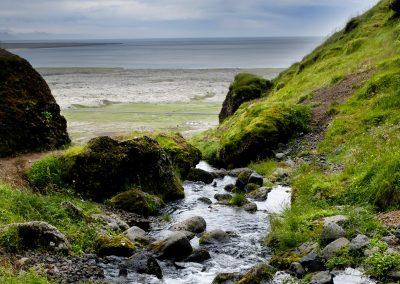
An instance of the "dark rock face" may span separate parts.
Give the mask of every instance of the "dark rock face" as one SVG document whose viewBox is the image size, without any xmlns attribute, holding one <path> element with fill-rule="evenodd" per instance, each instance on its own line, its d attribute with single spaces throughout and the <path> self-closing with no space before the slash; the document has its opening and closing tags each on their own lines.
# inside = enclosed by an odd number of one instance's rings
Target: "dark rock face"
<svg viewBox="0 0 400 284">
<path fill-rule="evenodd" d="M 259 98 L 272 87 L 272 83 L 269 81 L 259 77 L 251 74 L 244 74 L 238 74 L 235 78 L 229 89 L 227 96 L 223 103 L 221 111 L 219 115 L 220 124 L 228 117 L 234 114 L 241 104 L 247 101 L 253 100 Z"/>
<path fill-rule="evenodd" d="M 60 115 L 60 109 L 53 96 L 48 86 L 39 73 L 35 71 L 27 61 L 0 48 L 0 157 L 3 157 L 25 152 L 46 150 L 58 148 L 71 142 L 67 133 L 67 126 L 65 118 Z"/>
<path fill-rule="evenodd" d="M 137 189 L 133 189 L 125 192 L 120 193 L 112 198 L 109 202 L 116 208 L 135 213 L 144 216 L 154 215 L 158 213 L 160 208 L 164 205 L 162 200 L 158 197 L 141 191 Z"/>
<path fill-rule="evenodd" d="M 263 263 L 253 267 L 250 271 L 245 274 L 238 282 L 238 284 L 257 284 L 266 283 L 270 281 L 273 277 L 276 271 L 276 269 L 271 266 L 267 263 Z"/>
<path fill-rule="evenodd" d="M 214 178 L 214 176 L 210 173 L 206 171 L 199 169 L 195 168 L 191 168 L 186 178 L 187 180 L 195 182 L 203 182 L 206 184 L 210 184 L 213 182 Z"/>
<path fill-rule="evenodd" d="M 171 229 L 175 231 L 186 231 L 194 233 L 201 233 L 205 231 L 206 229 L 206 222 L 203 217 L 197 216 L 195 216 L 173 225 Z"/>
<path fill-rule="evenodd" d="M 236 273 L 219 273 L 214 279 L 212 283 L 213 284 L 233 284 L 238 282 L 243 276 L 242 274 Z"/>
<path fill-rule="evenodd" d="M 301 259 L 300 264 L 309 272 L 313 272 L 325 270 L 325 265 L 323 261 L 317 254 L 312 252 L 312 253 L 309 254 L 305 256 Z"/>
<path fill-rule="evenodd" d="M 107 256 L 116 256 L 127 257 L 132 256 L 135 250 L 135 246 L 127 237 L 123 236 L 116 236 L 112 237 L 108 236 L 101 236 L 97 241 L 97 254 L 102 257 Z"/>
<path fill-rule="evenodd" d="M 398 14 L 400 14 L 400 0 L 393 0 L 390 4 L 390 6 L 389 7 Z"/>
<path fill-rule="evenodd" d="M 89 142 L 85 151 L 75 156 L 69 171 L 69 183 L 72 184 L 77 192 L 85 196 L 93 199 L 99 201 L 109 198 L 116 194 L 126 190 L 132 185 L 138 186 L 143 191 L 152 194 L 160 196 L 166 201 L 181 198 L 184 196 L 183 188 L 178 178 L 175 174 L 171 161 L 166 153 L 155 140 L 148 137 L 142 137 L 126 141 L 120 142 L 109 137 L 99 137 L 93 139 Z"/>
<path fill-rule="evenodd" d="M 205 249 L 197 249 L 184 261 L 189 262 L 201 263 L 211 258 L 209 251 Z"/>
<path fill-rule="evenodd" d="M 162 277 L 163 277 L 161 268 L 157 261 L 150 253 L 146 252 L 138 252 L 140 253 L 136 253 L 132 256 L 122 265 L 120 269 L 126 269 L 128 272 L 131 271 L 141 274 L 147 274 L 156 276 L 158 279 L 162 279 Z"/>
<path fill-rule="evenodd" d="M 194 251 L 189 241 L 184 233 L 180 232 L 175 232 L 168 237 L 164 240 L 153 244 L 153 250 L 158 254 L 160 259 L 182 260 L 188 257 Z"/>
</svg>

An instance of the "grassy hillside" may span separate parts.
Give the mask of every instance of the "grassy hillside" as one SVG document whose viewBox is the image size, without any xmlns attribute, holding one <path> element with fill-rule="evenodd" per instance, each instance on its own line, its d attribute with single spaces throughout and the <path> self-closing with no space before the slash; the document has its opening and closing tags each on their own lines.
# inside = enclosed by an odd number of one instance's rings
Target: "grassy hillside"
<svg viewBox="0 0 400 284">
<path fill-rule="evenodd" d="M 287 252 L 306 241 L 318 239 L 321 229 L 321 223 L 316 222 L 326 215 L 345 214 L 351 217 L 345 228 L 349 239 L 359 232 L 364 233 L 373 238 L 378 238 L 388 232 L 375 217 L 376 212 L 400 209 L 400 30 L 400 18 L 389 7 L 390 0 L 383 0 L 368 12 L 351 20 L 344 29 L 336 33 L 302 60 L 281 73 L 273 82 L 275 87 L 262 99 L 243 104 L 235 115 L 215 129 L 209 131 L 194 139 L 194 143 L 201 148 L 206 158 L 211 159 L 219 155 L 225 139 L 232 141 L 231 133 L 238 133 L 243 131 L 242 117 L 246 117 L 246 121 L 265 120 L 272 116 L 266 114 L 262 117 L 252 109 L 267 107 L 284 102 L 294 108 L 303 105 L 309 106 L 313 115 L 309 129 L 315 140 L 309 141 L 306 136 L 301 140 L 303 144 L 292 154 L 297 163 L 292 171 L 291 180 L 294 191 L 292 208 L 284 213 L 283 217 L 275 218 L 272 222 L 272 231 L 269 237 L 270 244 L 278 251 Z M 253 161 L 252 166 L 269 176 L 280 163 L 271 158 L 266 160 Z M 233 142 L 247 144 L 247 139 L 235 134 Z M 369 273 L 378 277 L 380 272 L 375 271 Z M 375 261 L 366 259 L 366 264 Z"/>
</svg>

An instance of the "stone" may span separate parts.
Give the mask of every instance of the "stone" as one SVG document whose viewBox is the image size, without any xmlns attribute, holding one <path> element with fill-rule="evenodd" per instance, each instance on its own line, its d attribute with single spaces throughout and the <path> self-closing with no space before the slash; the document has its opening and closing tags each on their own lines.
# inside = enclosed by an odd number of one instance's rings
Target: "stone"
<svg viewBox="0 0 400 284">
<path fill-rule="evenodd" d="M 346 248 L 348 248 L 350 243 L 348 239 L 344 238 L 340 238 L 330 243 L 321 251 L 321 255 L 326 259 L 328 259 L 334 256 L 342 250 Z"/>
<path fill-rule="evenodd" d="M 96 250 L 98 255 L 102 257 L 106 256 L 110 256 L 131 257 L 134 252 L 136 248 L 134 244 L 126 237 L 122 235 L 114 236 L 110 236 L 102 235 L 97 239 L 96 244 Z"/>
<path fill-rule="evenodd" d="M 50 89 L 43 77 L 30 65 L 28 61 L 3 49 L 0 48 L 0 64 L 1 68 L 0 77 L 0 92 L 1 96 L 0 105 L 0 157 L 12 156 L 21 153 L 50 150 L 59 148 L 70 143 L 70 139 L 67 132 L 67 123 L 64 117 L 60 113 L 60 108 L 52 94 Z"/>
<path fill-rule="evenodd" d="M 85 215 L 82 208 L 79 207 L 69 201 L 65 201 L 61 203 L 61 206 L 68 212 L 69 216 L 75 219 L 79 219 L 80 220 L 85 219 L 86 216 Z"/>
<path fill-rule="evenodd" d="M 311 280 L 311 284 L 333 284 L 333 277 L 330 273 L 329 271 L 322 271 L 318 273 L 317 273 L 313 276 Z"/>
<path fill-rule="evenodd" d="M 337 224 L 332 222 L 330 222 L 324 224 L 323 229 L 321 236 L 322 241 L 326 243 L 328 243 L 345 236 L 345 232 L 343 228 Z"/>
<path fill-rule="evenodd" d="M 289 271 L 291 271 L 296 277 L 300 277 L 300 278 L 306 274 L 306 272 L 302 265 L 298 262 L 292 262 L 289 267 Z"/>
<path fill-rule="evenodd" d="M 113 214 L 108 215 L 102 214 L 94 214 L 91 216 L 94 220 L 102 222 L 108 229 L 115 231 L 117 231 L 115 232 L 128 230 L 129 228 L 128 224 L 122 220 L 117 216 Z"/>
<path fill-rule="evenodd" d="M 364 249 L 367 248 L 370 242 L 370 240 L 367 236 L 360 234 L 359 233 L 356 237 L 351 240 L 350 245 L 349 247 L 350 251 L 359 251 Z"/>
<path fill-rule="evenodd" d="M 197 201 L 200 201 L 204 203 L 209 205 L 213 203 L 212 202 L 211 199 L 210 199 L 206 197 L 201 197 L 197 199 L 199 200 Z"/>
<path fill-rule="evenodd" d="M 194 251 L 189 241 L 186 237 L 184 233 L 178 231 L 171 234 L 170 236 L 163 240 L 152 244 L 153 250 L 158 254 L 158 258 L 163 259 L 168 259 L 177 261 L 182 260 L 188 257 Z"/>
<path fill-rule="evenodd" d="M 325 270 L 325 265 L 323 260 L 314 252 L 311 253 L 301 258 L 300 263 L 308 272 L 313 272 Z"/>
<path fill-rule="evenodd" d="M 232 197 L 232 195 L 230 194 L 215 194 L 214 197 L 217 201 L 229 201 Z"/>
<path fill-rule="evenodd" d="M 238 282 L 243 276 L 242 274 L 238 273 L 220 273 L 213 279 L 212 284 L 234 284 Z"/>
<path fill-rule="evenodd" d="M 211 258 L 209 251 L 205 249 L 197 249 L 193 251 L 193 252 L 189 257 L 185 259 L 185 262 L 190 262 L 201 263 Z"/>
<path fill-rule="evenodd" d="M 251 202 L 250 203 L 246 203 L 243 207 L 244 210 L 250 213 L 255 213 L 258 209 L 256 204 Z"/>
<path fill-rule="evenodd" d="M 268 194 L 272 189 L 272 188 L 265 187 L 261 187 L 253 191 L 246 194 L 246 198 L 247 197 L 256 201 L 263 201 L 267 200 Z"/>
<path fill-rule="evenodd" d="M 257 190 L 259 187 L 260 189 L 260 186 L 256 184 L 252 183 L 249 183 L 245 185 L 244 190 L 247 193 Z"/>
<path fill-rule="evenodd" d="M 163 278 L 162 270 L 158 262 L 150 253 L 146 252 L 138 252 L 133 255 L 128 259 L 121 265 L 120 270 L 127 270 L 128 274 L 131 271 L 141 274 L 147 274 L 156 276 L 159 280 Z"/>
<path fill-rule="evenodd" d="M 188 231 L 194 233 L 201 233 L 205 231 L 206 227 L 206 222 L 203 217 L 199 216 L 195 216 L 178 223 L 173 225 L 171 229 L 175 231 Z"/>
<path fill-rule="evenodd" d="M 389 278 L 393 281 L 400 281 L 400 271 L 392 271 L 394 272 L 390 272 L 388 276 L 389 276 Z"/>
<path fill-rule="evenodd" d="M 153 239 L 149 237 L 144 230 L 136 226 L 133 226 L 124 232 L 124 235 L 132 242 L 138 242 L 144 244 L 149 244 L 152 240 Z"/>
<path fill-rule="evenodd" d="M 235 185 L 239 190 L 244 190 L 245 186 L 249 183 L 249 177 L 251 176 L 252 172 L 243 172 L 238 175 Z"/>
<path fill-rule="evenodd" d="M 211 184 L 213 181 L 214 180 L 214 176 L 209 172 L 205 171 L 201 169 L 195 168 L 191 168 L 186 178 L 186 180 L 196 182 L 203 182 L 206 184 Z"/>
<path fill-rule="evenodd" d="M 216 170 L 211 173 L 214 177 L 215 178 L 222 178 L 228 175 L 228 171 L 224 169 L 219 169 L 217 170 Z"/>
<path fill-rule="evenodd" d="M 314 252 L 314 253 L 317 252 L 318 248 L 319 248 L 319 244 L 316 242 L 306 242 L 302 244 L 296 249 L 296 252 L 301 255 L 306 255 L 311 253 Z"/>
<path fill-rule="evenodd" d="M 192 240 L 196 235 L 195 233 L 188 231 L 179 231 L 179 232 L 183 233 L 188 240 Z"/>
<path fill-rule="evenodd" d="M 235 168 L 237 169 L 233 169 L 228 172 L 229 175 L 233 177 L 237 177 L 242 173 L 248 173 L 250 176 L 252 172 L 253 174 L 253 170 L 252 170 L 249 168 Z"/>
<path fill-rule="evenodd" d="M 235 187 L 235 185 L 233 184 L 229 184 L 225 186 L 224 189 L 224 190 L 228 192 L 232 192 Z"/>
<path fill-rule="evenodd" d="M 369 248 L 365 249 L 364 254 L 364 256 L 368 256 L 367 257 L 380 252 L 380 249 L 377 247 L 371 247 L 373 248 Z"/>
<path fill-rule="evenodd" d="M 276 159 L 281 160 L 286 156 L 285 153 L 283 153 L 279 152 L 281 153 L 276 153 L 275 156 Z"/>
<path fill-rule="evenodd" d="M 259 284 L 268 282 L 272 280 L 276 271 L 276 269 L 272 267 L 269 263 L 263 263 L 255 266 L 246 273 L 237 283 L 240 284 Z"/>
<path fill-rule="evenodd" d="M 57 228 L 45 222 L 39 221 L 30 221 L 32 222 L 20 223 L 15 223 L 5 226 L 2 230 L 0 234 L 4 234 L 11 233 L 15 236 L 12 237 L 17 241 L 16 246 L 17 251 L 23 251 L 27 249 L 33 249 L 31 250 L 42 249 L 57 252 L 64 253 L 68 253 L 70 248 L 70 244 L 68 240 L 65 235 L 60 232 Z"/>
<path fill-rule="evenodd" d="M 332 216 L 323 218 L 324 224 L 331 223 L 335 223 L 339 225 L 340 225 L 347 221 L 348 219 L 348 217 L 343 215 L 335 215 L 337 216 Z"/>
<path fill-rule="evenodd" d="M 215 244 L 222 243 L 229 241 L 230 237 L 230 235 L 226 232 L 222 230 L 218 229 L 207 232 L 203 233 L 204 234 L 200 237 L 199 242 L 200 244 L 205 245 Z"/>
<path fill-rule="evenodd" d="M 395 246 L 399 244 L 399 239 L 394 235 L 387 235 L 389 236 L 382 237 L 381 240 L 391 246 Z"/>
<path fill-rule="evenodd" d="M 163 201 L 159 197 L 144 192 L 139 189 L 133 189 L 120 193 L 110 199 L 110 204 L 116 208 L 129 212 L 135 213 L 141 216 L 157 215 L 161 209 L 164 205 Z"/>
<path fill-rule="evenodd" d="M 255 184 L 259 186 L 262 186 L 263 184 L 263 176 L 257 173 L 253 172 L 250 176 L 248 182 L 249 183 Z"/>
</svg>

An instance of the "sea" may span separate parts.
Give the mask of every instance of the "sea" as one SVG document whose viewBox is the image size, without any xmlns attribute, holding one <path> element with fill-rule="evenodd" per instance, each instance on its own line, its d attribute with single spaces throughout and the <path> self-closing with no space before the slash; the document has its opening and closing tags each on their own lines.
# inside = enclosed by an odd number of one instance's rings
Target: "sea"
<svg viewBox="0 0 400 284">
<path fill-rule="evenodd" d="M 273 78 L 285 68 L 298 61 L 322 42 L 324 38 L 312 37 L 266 37 L 264 38 L 229 38 L 171 39 L 100 40 L 34 41 L 0 42 L 1 46 L 27 59 L 45 78 L 62 109 L 67 109 L 85 106 L 91 107 L 114 103 L 133 103 L 186 102 L 202 100 L 213 102 L 222 102 L 235 75 L 240 72 L 251 72 L 267 78 Z"/>
</svg>

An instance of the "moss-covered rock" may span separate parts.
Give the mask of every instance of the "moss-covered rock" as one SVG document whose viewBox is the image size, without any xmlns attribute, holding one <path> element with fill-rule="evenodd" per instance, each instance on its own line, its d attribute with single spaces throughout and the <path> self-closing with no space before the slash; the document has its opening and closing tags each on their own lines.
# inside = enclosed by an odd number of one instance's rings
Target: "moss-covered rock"
<svg viewBox="0 0 400 284">
<path fill-rule="evenodd" d="M 186 178 L 187 180 L 197 182 L 204 182 L 205 184 L 209 184 L 213 182 L 214 178 L 214 176 L 210 173 L 201 169 L 193 168 L 191 168 Z"/>
<path fill-rule="evenodd" d="M 131 189 L 131 190 L 120 193 L 115 196 L 111 198 L 110 203 L 116 208 L 146 216 L 150 215 L 154 215 L 158 213 L 160 208 L 163 206 L 163 201 L 158 197 L 141 191 L 137 189 Z"/>
<path fill-rule="evenodd" d="M 77 193 L 95 200 L 101 201 L 111 197 L 118 193 L 128 190 L 134 186 L 139 187 L 142 191 L 162 197 L 165 200 L 172 200 L 184 197 L 183 188 L 179 179 L 176 175 L 169 157 L 156 141 L 148 137 L 142 137 L 122 142 L 106 137 L 99 137 L 89 141 L 84 151 L 74 156 L 74 161 L 68 173 L 68 183 L 72 185 Z"/>
<path fill-rule="evenodd" d="M 223 103 L 221 111 L 219 115 L 219 120 L 221 124 L 227 117 L 229 117 L 235 113 L 242 103 L 259 98 L 272 87 L 272 83 L 269 81 L 252 74 L 242 73 L 235 76 L 234 82 L 230 85 L 228 93 Z"/>
<path fill-rule="evenodd" d="M 48 86 L 39 73 L 34 70 L 30 64 L 25 60 L 0 48 L 0 157 L 8 156 L 24 152 L 46 150 L 58 148 L 70 142 L 67 132 L 66 120 L 60 114 L 60 108 L 52 95 Z"/>
<path fill-rule="evenodd" d="M 135 245 L 129 239 L 121 235 L 116 236 L 101 236 L 97 239 L 96 246 L 96 251 L 99 256 L 110 256 L 110 255 L 126 257 L 132 256 L 135 250 Z"/>
<path fill-rule="evenodd" d="M 274 276 L 277 270 L 267 263 L 263 263 L 258 265 L 254 267 L 241 278 L 237 283 L 240 284 L 255 284 L 266 283 L 270 281 Z"/>
</svg>

